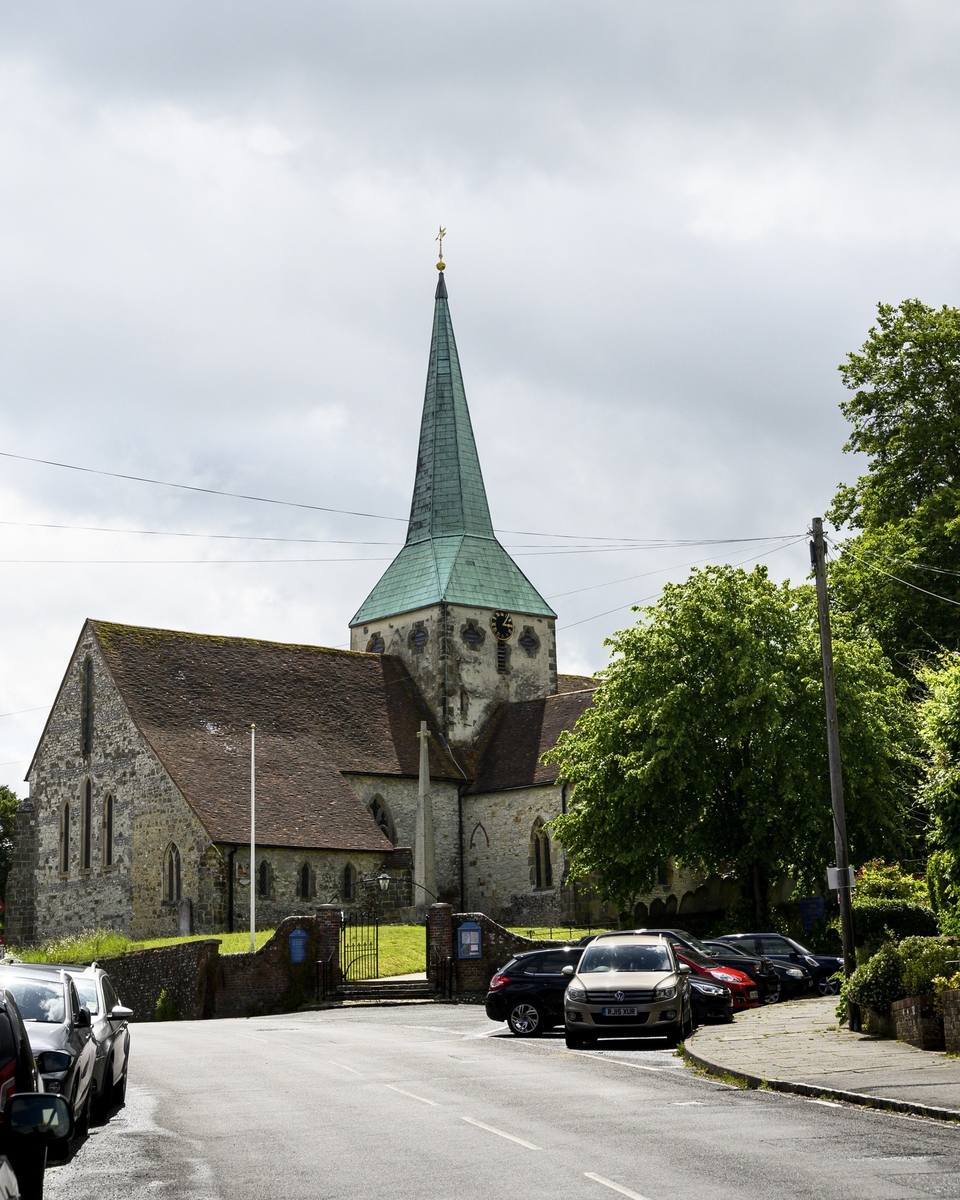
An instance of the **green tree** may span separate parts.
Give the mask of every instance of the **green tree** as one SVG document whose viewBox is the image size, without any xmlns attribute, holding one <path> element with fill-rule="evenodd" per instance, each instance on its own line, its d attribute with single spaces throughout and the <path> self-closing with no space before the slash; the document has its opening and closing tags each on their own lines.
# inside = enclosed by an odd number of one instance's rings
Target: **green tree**
<svg viewBox="0 0 960 1200">
<path fill-rule="evenodd" d="M 803 888 L 821 882 L 826 864 L 834 858 L 815 597 L 810 586 L 774 585 L 763 568 L 713 567 L 692 573 L 684 584 L 668 585 L 656 605 L 640 610 L 645 618 L 608 641 L 614 655 L 591 707 L 546 758 L 559 764 L 561 779 L 575 787 L 571 809 L 555 821 L 556 835 L 572 855 L 575 876 L 598 875 L 602 894 L 626 907 L 652 885 L 658 865 L 671 859 L 696 871 L 735 874 L 759 924 L 766 916 L 770 881 L 791 872 Z M 835 628 L 836 671 L 849 831 L 854 860 L 899 855 L 910 844 L 909 806 L 915 771 L 915 734 L 904 684 L 895 677 L 876 642 L 853 631 L 842 618 Z"/>
<path fill-rule="evenodd" d="M 13 853 L 13 837 L 14 823 L 19 802 L 18 794 L 4 785 L 0 785 L 0 896 L 5 902 L 7 880 L 12 863 Z"/>
<path fill-rule="evenodd" d="M 956 915 L 960 893 L 960 654 L 945 651 L 936 662 L 926 664 L 917 674 L 925 690 L 919 705 L 919 730 L 923 749 L 924 763 L 921 793 L 931 815 L 930 840 L 934 849 L 928 871 L 931 899 L 938 910 Z"/>
<path fill-rule="evenodd" d="M 960 309 L 945 306 L 938 311 L 915 300 L 906 300 L 898 306 L 879 304 L 877 321 L 860 351 L 851 353 L 839 369 L 845 385 L 855 394 L 840 406 L 854 428 L 844 450 L 868 456 L 867 472 L 851 486 L 840 486 L 828 515 L 833 524 L 861 531 L 842 543 L 840 559 L 830 565 L 831 588 L 837 606 L 857 615 L 905 675 L 916 652 L 960 648 L 960 313 Z M 947 597 L 946 602 L 915 587 Z M 895 574 L 914 588 L 888 577 Z"/>
</svg>

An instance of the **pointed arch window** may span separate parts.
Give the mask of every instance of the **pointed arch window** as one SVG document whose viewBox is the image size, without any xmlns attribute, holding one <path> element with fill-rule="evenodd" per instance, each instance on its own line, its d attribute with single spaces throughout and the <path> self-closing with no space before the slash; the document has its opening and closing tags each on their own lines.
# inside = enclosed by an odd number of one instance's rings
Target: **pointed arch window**
<svg viewBox="0 0 960 1200">
<path fill-rule="evenodd" d="M 70 803 L 66 800 L 62 805 L 60 817 L 59 858 L 60 873 L 65 876 L 69 874 L 70 858 L 71 814 Z"/>
<path fill-rule="evenodd" d="M 342 882 L 342 899 L 345 901 L 352 901 L 356 898 L 357 882 L 357 872 L 355 868 L 351 863 L 347 863 L 344 868 Z"/>
<path fill-rule="evenodd" d="M 92 781 L 88 778 L 84 784 L 82 800 L 81 817 L 81 861 L 80 865 L 81 871 L 90 871 L 92 864 Z"/>
<path fill-rule="evenodd" d="M 115 802 L 113 794 L 108 794 L 104 802 L 103 814 L 102 845 L 102 859 L 104 868 L 108 868 L 114 866 L 114 836 Z"/>
<path fill-rule="evenodd" d="M 372 817 L 380 829 L 393 845 L 397 844 L 397 835 L 395 825 L 388 806 L 382 797 L 378 794 L 371 799 L 368 806 Z"/>
<path fill-rule="evenodd" d="M 180 852 L 176 844 L 171 842 L 168 846 L 164 856 L 163 877 L 163 900 L 169 903 L 178 903 L 182 897 L 182 868 Z"/>
<path fill-rule="evenodd" d="M 88 657 L 83 662 L 81 681 L 81 750 L 83 757 L 89 757 L 92 751 L 93 737 L 94 703 L 94 674 L 92 658 Z"/>
<path fill-rule="evenodd" d="M 257 874 L 257 893 L 260 898 L 270 898 L 272 890 L 273 874 L 272 868 L 269 862 L 265 859 L 260 862 Z"/>
<path fill-rule="evenodd" d="M 544 889 L 553 887 L 551 851 L 551 847 L 549 835 L 542 821 L 538 819 L 533 829 L 533 852 L 535 885 L 536 889 Z"/>
<path fill-rule="evenodd" d="M 304 863 L 300 869 L 298 880 L 298 893 L 300 898 L 305 899 L 309 899 L 314 897 L 316 893 L 316 879 L 315 874 L 311 869 L 309 863 Z"/>
</svg>

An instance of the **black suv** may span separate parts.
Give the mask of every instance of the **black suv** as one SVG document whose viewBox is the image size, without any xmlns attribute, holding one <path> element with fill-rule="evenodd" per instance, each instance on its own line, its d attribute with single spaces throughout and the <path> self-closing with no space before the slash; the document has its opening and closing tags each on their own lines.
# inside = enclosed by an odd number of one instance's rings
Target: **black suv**
<svg viewBox="0 0 960 1200">
<path fill-rule="evenodd" d="M 764 955 L 774 960 L 805 968 L 811 975 L 814 988 L 823 996 L 836 994 L 839 990 L 839 981 L 833 977 L 843 968 L 843 961 L 835 956 L 823 955 L 814 955 L 792 939 L 777 933 L 723 935 L 715 940 L 729 943 L 750 953 Z"/>
<path fill-rule="evenodd" d="M 513 1035 L 523 1037 L 535 1036 L 564 1021 L 564 995 L 570 977 L 563 970 L 567 965 L 576 970 L 583 952 L 582 945 L 529 952 L 515 956 L 491 978 L 485 1004 L 486 1015 L 492 1020 L 498 1022 L 506 1021 Z"/>
</svg>

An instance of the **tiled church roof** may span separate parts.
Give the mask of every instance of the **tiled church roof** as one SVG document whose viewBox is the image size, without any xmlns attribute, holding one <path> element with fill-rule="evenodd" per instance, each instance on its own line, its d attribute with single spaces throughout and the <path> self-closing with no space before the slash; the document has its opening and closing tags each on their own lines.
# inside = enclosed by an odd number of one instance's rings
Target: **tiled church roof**
<svg viewBox="0 0 960 1200">
<path fill-rule="evenodd" d="M 473 794 L 555 783 L 558 773 L 556 765 L 544 765 L 539 760 L 541 755 L 555 745 L 562 730 L 572 730 L 578 718 L 592 702 L 596 681 L 592 681 L 589 689 L 565 692 L 541 699 L 501 706 L 492 719 L 480 753 L 474 781 L 469 790 Z"/>
<path fill-rule="evenodd" d="M 392 848 L 341 773 L 417 776 L 419 722 L 431 719 L 410 676 L 399 658 L 239 638 L 210 636 L 90 621 L 107 664 L 132 717 L 215 842 L 243 842 L 249 838 L 249 751 L 251 722 L 257 725 L 257 840 L 264 845 L 387 851 Z M 435 778 L 462 779 L 434 736 L 431 743 L 431 773 Z"/>
</svg>

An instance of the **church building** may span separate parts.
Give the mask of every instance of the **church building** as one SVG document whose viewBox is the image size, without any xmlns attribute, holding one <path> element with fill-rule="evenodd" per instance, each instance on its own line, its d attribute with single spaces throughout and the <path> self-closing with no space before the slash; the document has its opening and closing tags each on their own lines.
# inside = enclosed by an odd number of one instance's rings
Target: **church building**
<svg viewBox="0 0 960 1200">
<path fill-rule="evenodd" d="M 7 903 L 7 941 L 31 942 L 100 926 L 124 930 L 136 938 L 244 928 L 254 888 L 258 925 L 267 928 L 319 904 L 378 905 L 388 918 L 410 919 L 436 898 L 513 925 L 558 924 L 585 918 L 585 900 L 566 884 L 565 860 L 548 827 L 570 798 L 540 757 L 591 703 L 593 680 L 557 674 L 555 614 L 499 542 L 493 530 L 458 358 L 441 263 L 411 512 L 405 545 L 350 621 L 351 651 L 89 621 L 84 624 L 27 775 L 31 792 L 18 813 Z M 256 858 L 250 862 L 250 750 L 256 725 Z M 391 881 L 385 894 L 376 881 L 385 872 Z"/>
</svg>

